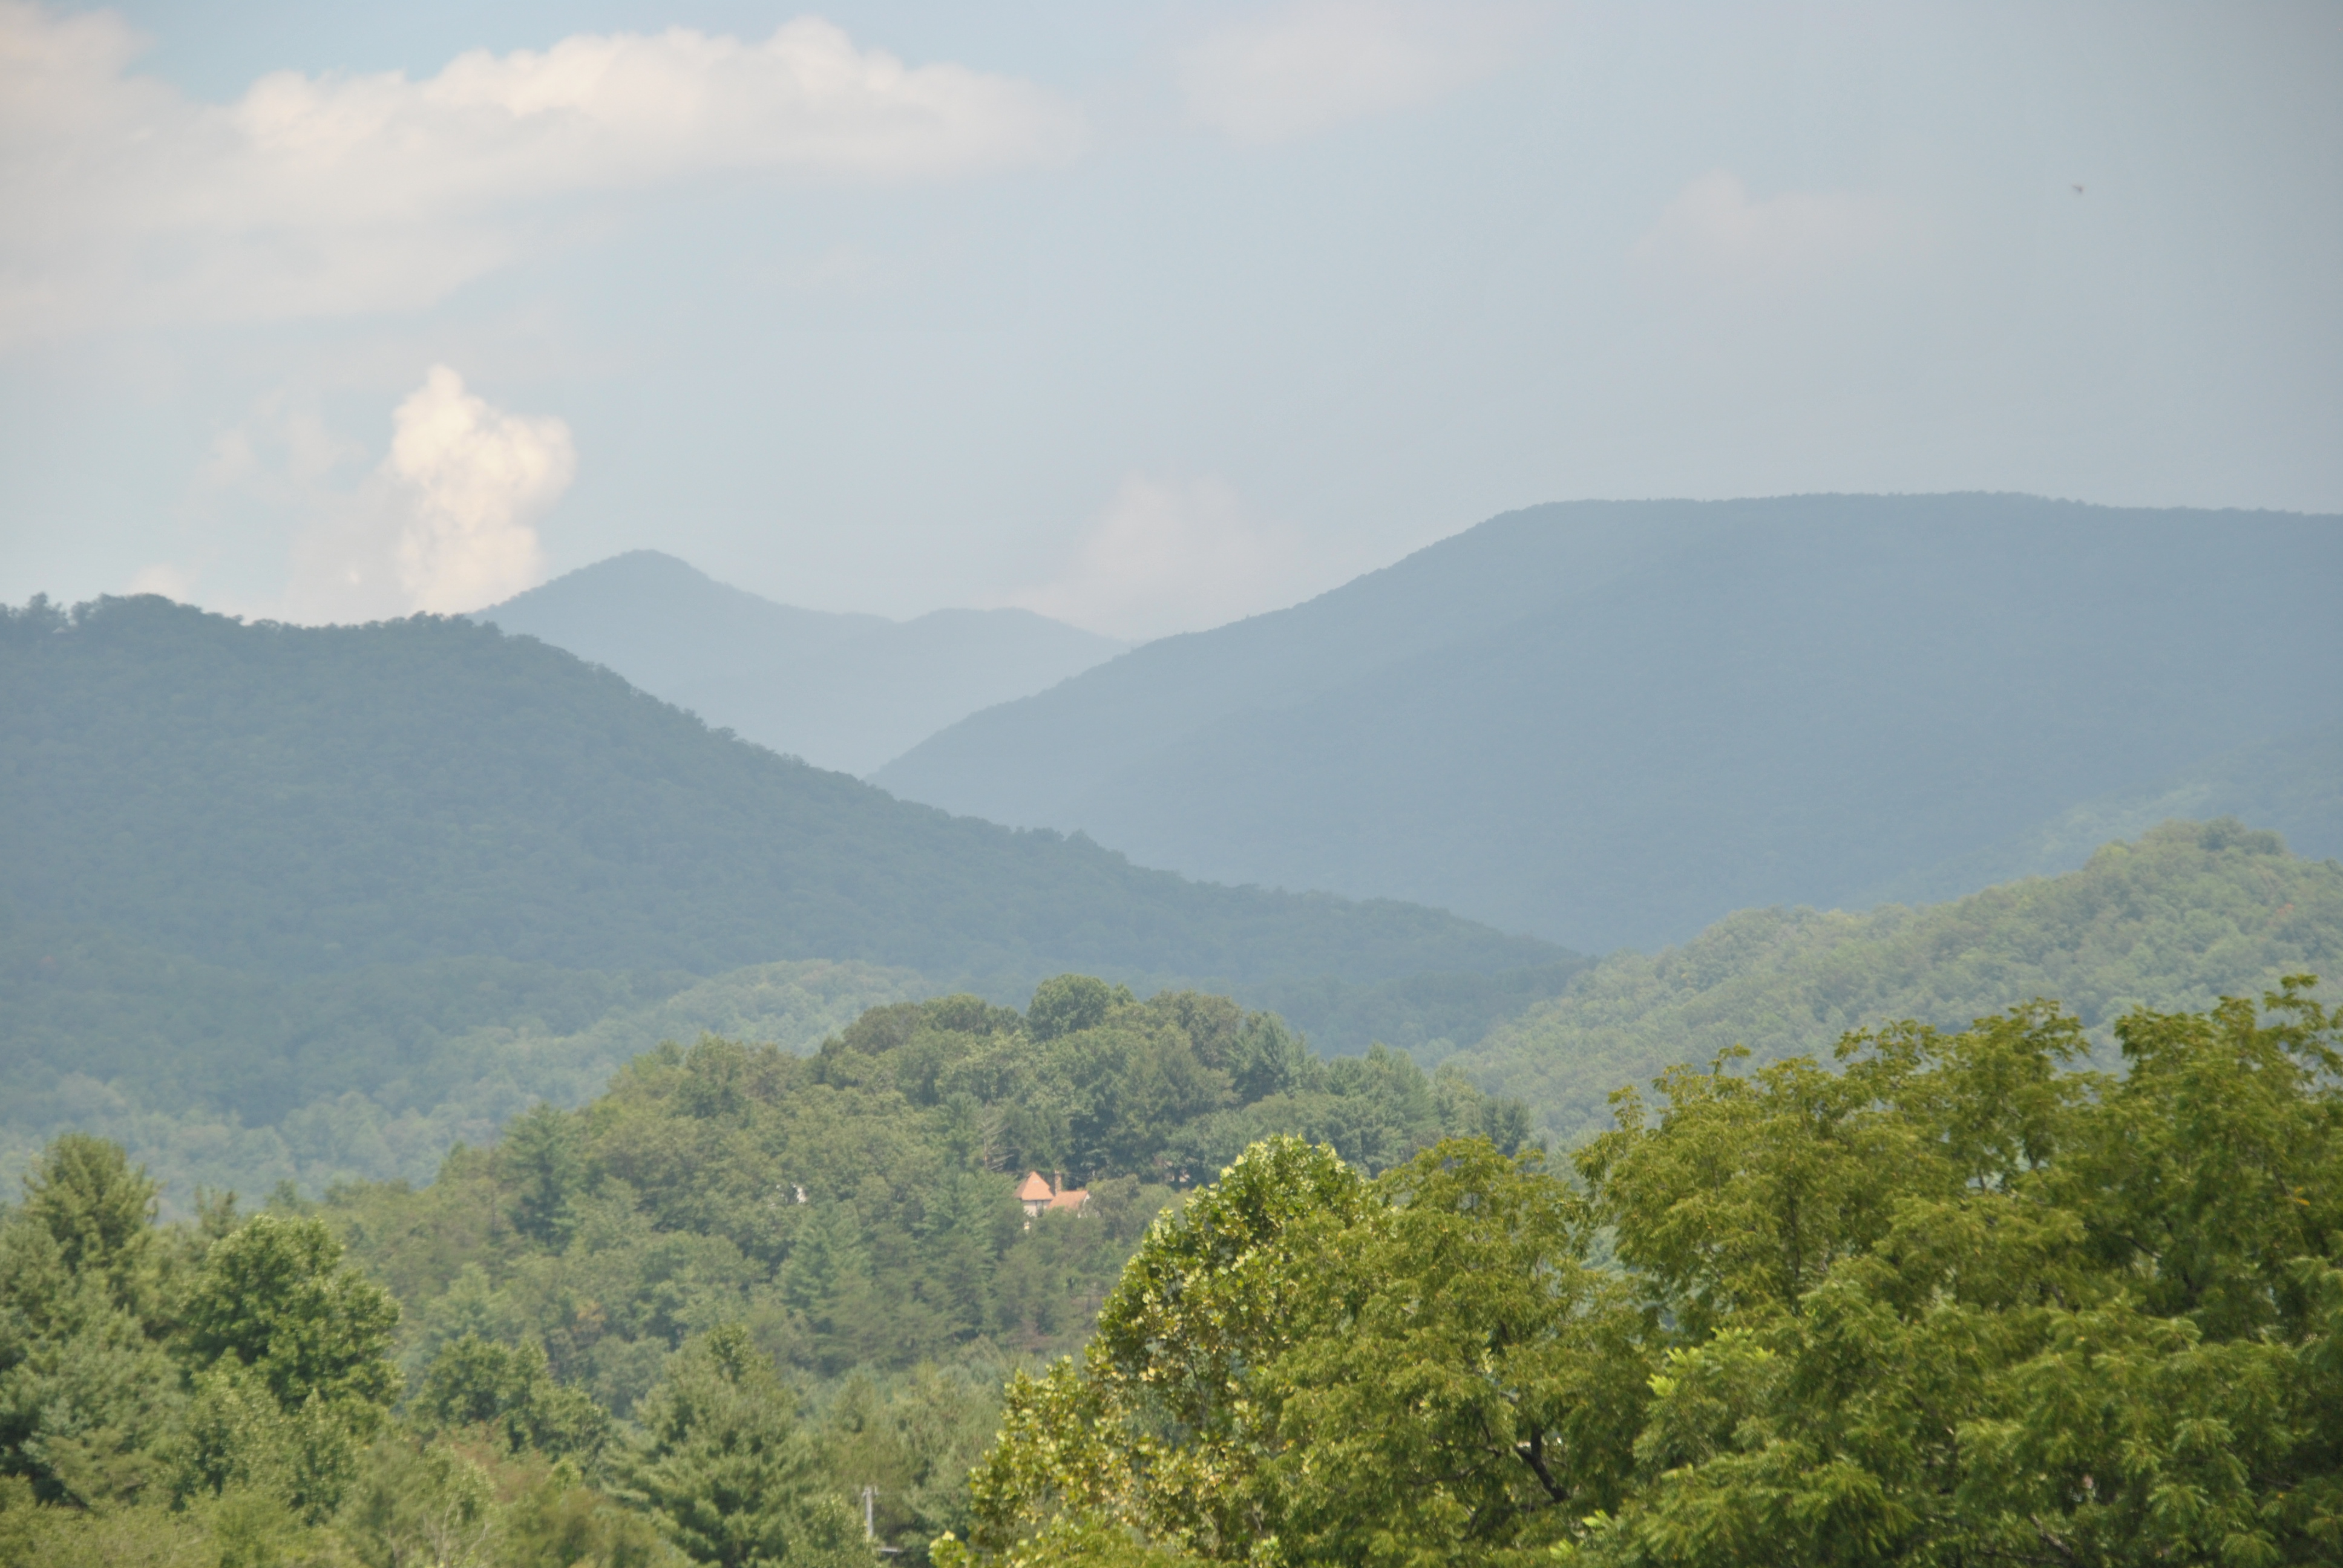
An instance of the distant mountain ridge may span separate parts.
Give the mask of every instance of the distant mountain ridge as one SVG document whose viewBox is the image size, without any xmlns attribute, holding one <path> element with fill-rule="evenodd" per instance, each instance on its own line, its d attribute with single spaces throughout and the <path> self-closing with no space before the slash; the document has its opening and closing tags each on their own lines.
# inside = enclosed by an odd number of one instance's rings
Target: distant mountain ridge
<svg viewBox="0 0 2343 1568">
<path fill-rule="evenodd" d="M 2014 495 L 1562 504 L 1503 515 L 1294 608 L 1145 647 L 1050 690 L 963 719 L 871 775 L 894 793 L 1015 825 L 1080 829 L 1141 860 L 1217 879 L 1410 898 L 1592 950 L 1682 940 L 1724 907 L 1848 903 L 2034 836 L 2087 801 L 2139 797 L 2237 749 L 2323 729 L 2343 716 L 2343 630 L 2328 603 L 2343 570 L 2343 519 L 2258 513 L 2121 510 Z M 2282 793 L 2302 814 L 2270 823 L 2315 855 L 2343 849 L 2335 795 L 2308 782 Z M 2193 810 L 2252 809 L 2210 789 Z"/>
<path fill-rule="evenodd" d="M 649 549 L 626 552 L 569 573 L 470 617 L 541 640 L 615 671 L 637 687 L 760 745 L 834 770 L 861 775 L 941 728 L 980 709 L 1046 689 L 1121 652 L 1127 645 L 1020 609 L 941 609 L 902 623 L 874 615 L 816 611 L 785 605 L 719 582 L 675 557 Z"/>
</svg>

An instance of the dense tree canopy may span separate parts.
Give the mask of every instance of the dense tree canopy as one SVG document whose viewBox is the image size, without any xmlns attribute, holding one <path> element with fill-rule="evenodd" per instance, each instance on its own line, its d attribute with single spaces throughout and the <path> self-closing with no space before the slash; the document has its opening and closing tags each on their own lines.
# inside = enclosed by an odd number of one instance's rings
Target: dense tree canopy
<svg viewBox="0 0 2343 1568">
<path fill-rule="evenodd" d="M 383 1185 L 346 1188 L 324 1207 L 360 1256 L 411 1306 L 407 1363 L 419 1375 L 440 1347 L 474 1332 L 489 1340 L 539 1339 L 557 1374 L 626 1413 L 687 1333 L 730 1318 L 748 1323 L 768 1354 L 821 1378 L 862 1366 L 904 1374 L 922 1362 L 1061 1352 L 1079 1343 L 1132 1244 L 1175 1191 L 1210 1178 L 1264 1133 L 1303 1132 L 1376 1171 L 1447 1133 L 1490 1133 L 1517 1147 L 1527 1128 L 1520 1105 L 1486 1097 L 1456 1076 L 1427 1077 L 1398 1052 L 1323 1062 L 1275 1019 L 1198 992 L 1167 992 L 1145 1000 L 1089 976 L 1044 981 L 1026 1014 L 967 996 L 873 1009 L 809 1058 L 711 1039 L 646 1055 L 582 1112 L 541 1107 L 517 1120 L 494 1151 L 459 1151 L 427 1190 Z M 1083 1213 L 1028 1219 L 1013 1191 L 1029 1170 L 1090 1193 Z"/>
<path fill-rule="evenodd" d="M 1774 909 L 1744 910 L 1720 920 L 1692 941 L 1654 954 L 1618 953 L 1577 978 L 1561 998 L 1531 1006 L 1448 1060 L 1486 1089 L 1526 1101 L 1539 1127 L 1558 1146 L 1574 1145 L 1607 1124 L 1607 1096 L 1622 1083 L 1646 1081 L 1673 1061 L 1704 1060 L 1730 1046 L 1747 1046 L 1755 1063 L 1827 1052 L 1843 1033 L 1911 1019 L 1949 1029 L 2029 997 L 2057 997 L 2078 1018 L 2105 1061 L 2114 1061 L 2114 1021 L 2131 1010 L 2203 1010 L 2222 995 L 2258 996 L 2291 972 L 2343 973 L 2343 864 L 2298 859 L 2276 834 L 2220 820 L 2164 823 L 2130 843 L 2107 843 L 2078 871 L 2011 883 L 1931 908 L 1885 906 L 1860 912 Z"/>
<path fill-rule="evenodd" d="M 0 1220 L 0 1563 L 467 1563 L 498 1568 L 836 1565 L 890 1544 L 910 1562 L 1082 1564 L 1855 1564 L 2329 1563 L 2343 1542 L 2343 1029 L 2298 976 L 2264 1000 L 2118 1020 L 2121 1071 L 2096 1069 L 2080 1020 L 2037 1001 L 1947 1031 L 1912 1022 L 1848 1034 L 1831 1061 L 1721 1054 L 1614 1097 L 1614 1126 L 1552 1169 L 1511 1106 L 1385 1052 L 1329 1065 L 1225 999 L 1061 977 L 1022 1014 L 969 996 L 873 1010 L 809 1059 L 711 1040 L 648 1057 L 586 1111 L 535 1111 L 497 1148 L 457 1153 L 433 1188 L 365 1187 L 246 1217 L 215 1197 L 192 1223 L 156 1224 L 152 1180 L 105 1142 L 58 1140 Z M 1030 1214 L 1012 1199 L 1012 1172 L 1036 1163 L 1089 1191 L 1084 1209 Z"/>
<path fill-rule="evenodd" d="M 764 1563 L 839 1568 L 870 1558 L 843 1502 L 822 1485 L 820 1457 L 794 1419 L 793 1400 L 768 1358 L 738 1325 L 726 1325 L 688 1346 L 640 1412 L 646 1444 L 630 1467 L 629 1485 L 689 1557 L 712 1568 L 758 1568 Z"/>
<path fill-rule="evenodd" d="M 1442 1142 L 1371 1182 L 1298 1141 L 1259 1145 L 1212 1191 L 1150 1231 L 1081 1357 L 1012 1387 L 1001 1442 L 975 1477 L 974 1533 L 945 1555 L 1006 1561 L 1660 1564 L 2324 1563 L 2343 1550 L 2343 1027 L 2308 996 L 2307 977 L 2252 1004 L 2122 1020 L 2122 1074 L 2077 1069 L 2085 1041 L 2076 1020 L 2036 1003 L 1949 1033 L 1914 1024 L 1849 1035 L 1835 1069 L 1799 1058 L 1742 1072 L 1735 1055 L 1663 1075 L 1656 1106 L 1623 1092 L 1615 1127 L 1578 1153 L 1573 1181 L 1474 1142 Z"/>
<path fill-rule="evenodd" d="M 194 1224 L 156 1225 L 154 1183 L 113 1145 L 75 1134 L 54 1145 L 1 1228 L 0 1468 L 29 1485 L 30 1513 L 0 1498 L 0 1564 L 14 1528 L 45 1553 L 131 1551 L 132 1521 L 170 1521 L 134 1551 L 164 1554 L 196 1538 L 233 1552 L 237 1531 L 279 1553 L 353 1551 L 365 1562 L 648 1564 L 667 1554 L 709 1563 L 826 1564 L 869 1556 L 851 1503 L 868 1488 L 873 1531 L 919 1561 L 932 1536 L 967 1524 L 966 1475 L 993 1434 L 1006 1372 L 1080 1345 L 1129 1253 L 1156 1212 L 1266 1132 L 1308 1131 L 1374 1171 L 1452 1132 L 1522 1135 L 1523 1111 L 1388 1051 L 1325 1063 L 1273 1018 L 1195 991 L 1141 998 L 1092 976 L 1048 980 L 1023 1013 L 969 995 L 871 1009 L 808 1057 L 710 1038 L 647 1055 L 583 1111 L 542 1105 L 515 1119 L 497 1146 L 452 1154 L 434 1185 L 352 1185 L 313 1205 L 286 1192 L 249 1221 L 215 1198 Z M 1077 1209 L 1031 1215 L 1014 1198 L 1018 1177 L 1034 1168 L 1087 1194 Z"/>
</svg>

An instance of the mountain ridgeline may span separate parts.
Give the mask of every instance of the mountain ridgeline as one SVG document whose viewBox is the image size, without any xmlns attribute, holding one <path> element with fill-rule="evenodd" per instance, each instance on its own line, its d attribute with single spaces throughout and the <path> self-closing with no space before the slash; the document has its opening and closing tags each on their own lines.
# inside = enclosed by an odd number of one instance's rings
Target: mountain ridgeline
<svg viewBox="0 0 2343 1568">
<path fill-rule="evenodd" d="M 4 891 L 20 918 L 100 926 L 214 964 L 290 973 L 478 954 L 581 969 L 678 969 L 703 974 L 774 959 L 844 959 L 909 967 L 940 980 L 994 981 L 1014 996 L 1052 971 L 1236 981 L 1322 973 L 1363 982 L 1427 970 L 1490 972 L 1553 961 L 1557 950 L 1415 906 L 1198 885 L 1079 839 L 954 818 L 727 737 L 566 653 L 462 621 L 426 618 L 349 628 L 248 625 L 151 598 L 104 601 L 69 618 L 41 605 L 7 618 L 0 719 L 12 741 L 0 777 Z"/>
<path fill-rule="evenodd" d="M 2069 869 L 2107 837 L 2135 834 L 2167 814 L 2247 814 L 2314 856 L 2343 852 L 2343 629 L 2328 602 L 2343 573 L 2343 518 L 2273 514 L 2119 510 L 2014 496 L 1842 497 L 1721 502 L 1574 503 L 1503 515 L 1294 608 L 1148 645 L 1050 690 L 966 719 L 872 775 L 895 793 L 1007 823 L 1084 830 L 1142 861 L 1217 879 L 1412 898 L 1593 951 L 1684 940 L 1728 910 L 1776 904 L 1858 908 L 1885 897 L 1943 899 L 2017 874 Z"/>
<path fill-rule="evenodd" d="M 1197 885 L 1081 840 L 954 818 L 720 733 L 562 650 L 457 618 L 326 628 L 244 625 L 156 598 L 102 601 L 68 616 L 37 601 L 0 626 L 0 1165 L 18 1171 L 48 1137 L 75 1126 L 126 1142 L 183 1203 L 195 1182 L 256 1191 L 367 1177 L 426 1180 L 454 1142 L 478 1141 L 534 1100 L 579 1104 L 632 1056 L 705 1030 L 805 1050 L 870 1006 L 965 989 L 1013 1002 L 1048 974 L 1081 970 L 1142 991 L 1196 982 L 1279 1010 L 1323 1049 L 1472 1041 L 1502 1018 L 1562 988 L 1581 960 L 1421 906 Z"/>
<path fill-rule="evenodd" d="M 1020 609 L 940 609 L 902 623 L 874 615 L 820 612 L 786 606 L 718 582 L 671 555 L 637 549 L 576 570 L 473 616 L 513 634 L 528 635 L 612 669 L 642 689 L 772 749 L 840 771 L 862 775 L 934 732 L 980 709 L 1040 691 L 1116 655 L 1127 645 Z"/>
</svg>

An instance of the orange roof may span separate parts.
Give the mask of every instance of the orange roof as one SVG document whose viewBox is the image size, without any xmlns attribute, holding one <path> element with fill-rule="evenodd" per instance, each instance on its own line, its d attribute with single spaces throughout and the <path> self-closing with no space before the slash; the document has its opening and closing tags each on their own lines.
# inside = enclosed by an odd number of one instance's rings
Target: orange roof
<svg viewBox="0 0 2343 1568">
<path fill-rule="evenodd" d="M 1086 1189 L 1077 1189 L 1059 1192 L 1050 1201 L 1051 1209 L 1071 1208 L 1079 1210 L 1086 1201 L 1089 1195 Z"/>
<path fill-rule="evenodd" d="M 1053 1201 L 1056 1196 L 1049 1181 L 1037 1171 L 1031 1172 L 1019 1188 L 1017 1195 L 1020 1201 Z"/>
</svg>

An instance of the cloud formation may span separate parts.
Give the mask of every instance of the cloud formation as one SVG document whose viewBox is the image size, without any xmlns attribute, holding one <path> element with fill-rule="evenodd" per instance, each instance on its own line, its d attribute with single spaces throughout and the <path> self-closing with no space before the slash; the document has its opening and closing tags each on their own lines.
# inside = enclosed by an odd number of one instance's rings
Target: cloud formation
<svg viewBox="0 0 2343 1568">
<path fill-rule="evenodd" d="M 1694 179 L 1665 206 L 1657 223 L 1631 247 L 1630 258 L 1655 277 L 1708 285 L 1777 285 L 1811 281 L 1905 243 L 1913 236 L 1908 216 L 1877 198 L 1843 191 L 1790 191 L 1763 199 L 1753 198 L 1739 177 L 1719 169 Z"/>
<path fill-rule="evenodd" d="M 156 562 L 143 568 L 136 573 L 128 586 L 128 592 L 134 595 L 153 594 L 184 603 L 193 602 L 195 581 L 193 574 L 178 565 L 168 562 Z"/>
<path fill-rule="evenodd" d="M 1318 131 L 1349 120 L 1423 104 L 1503 67 L 1510 46 L 1527 30 L 1532 13 L 1524 6 L 1468 3 L 1424 4 L 1417 0 L 1299 0 L 1263 15 L 1227 23 L 1211 31 L 1180 58 L 1177 77 L 1191 119 L 1242 142 L 1270 142 Z"/>
<path fill-rule="evenodd" d="M 542 574 L 544 558 L 532 524 L 561 496 L 575 477 L 576 457 L 568 427 L 558 417 L 508 415 L 467 391 L 456 371 L 438 365 L 395 412 L 395 437 L 381 474 L 406 505 L 395 550 L 398 580 L 417 610 L 450 612 L 478 608 L 533 585 Z"/>
<path fill-rule="evenodd" d="M 567 423 L 557 417 L 512 415 L 468 391 L 457 371 L 437 365 L 394 412 L 391 449 L 358 492 L 327 504 L 325 518 L 297 539 L 287 605 L 297 619 L 357 620 L 417 611 L 460 613 L 484 608 L 535 585 L 546 567 L 535 525 L 567 489 L 577 471 L 574 444 Z"/>
<path fill-rule="evenodd" d="M 143 40 L 111 13 L 58 14 L 19 0 L 0 0 L 0 342 L 123 322 L 282 318 L 419 307 L 516 256 L 529 242 L 528 216 L 557 197 L 635 188 L 736 169 L 862 181 L 946 178 L 1071 153 L 1082 130 L 1074 112 L 1034 85 L 945 63 L 912 67 L 814 17 L 788 22 L 762 43 L 690 31 L 571 36 L 543 51 L 463 54 L 436 75 L 271 74 L 230 106 L 202 105 L 130 70 Z"/>
<path fill-rule="evenodd" d="M 1289 603 L 1305 559 L 1298 538 L 1252 516 L 1227 485 L 1210 478 L 1172 482 L 1135 474 L 1127 477 L 1080 546 L 1068 570 L 1056 580 L 1015 598 L 1010 602 L 1102 634 L 1137 640 L 1214 626 Z"/>
</svg>

